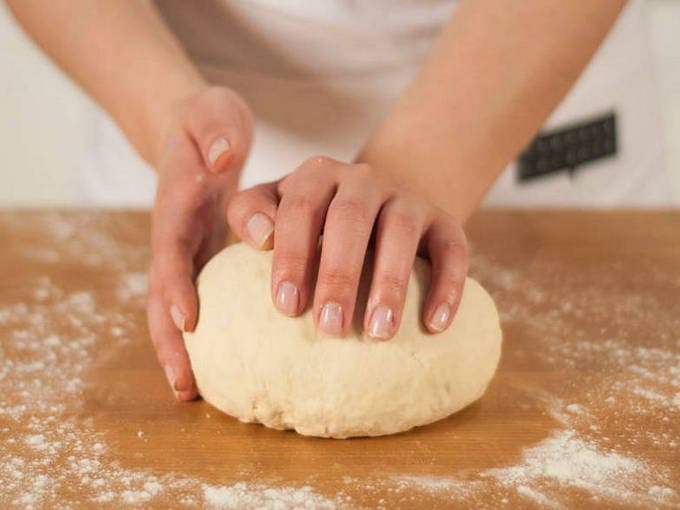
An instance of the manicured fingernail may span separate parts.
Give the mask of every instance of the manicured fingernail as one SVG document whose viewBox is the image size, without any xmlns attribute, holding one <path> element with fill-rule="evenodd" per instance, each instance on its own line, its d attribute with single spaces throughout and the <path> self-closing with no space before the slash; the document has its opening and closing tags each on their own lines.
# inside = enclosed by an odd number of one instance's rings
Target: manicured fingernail
<svg viewBox="0 0 680 510">
<path fill-rule="evenodd" d="M 264 214 L 259 212 L 252 215 L 248 221 L 246 226 L 249 236 L 258 247 L 262 247 L 273 233 L 274 227 L 273 222 Z"/>
<path fill-rule="evenodd" d="M 321 329 L 326 333 L 332 335 L 340 335 L 342 331 L 343 319 L 343 311 L 341 305 L 335 302 L 328 302 L 323 307 L 321 311 L 319 323 Z"/>
<path fill-rule="evenodd" d="M 186 320 L 185 316 L 176 305 L 172 305 L 170 309 L 170 314 L 173 321 L 175 325 L 180 331 L 184 332 L 185 331 Z"/>
<path fill-rule="evenodd" d="M 385 339 L 389 337 L 393 327 L 393 311 L 388 307 L 381 305 L 374 310 L 371 317 L 369 331 L 370 336 L 377 339 Z"/>
<path fill-rule="evenodd" d="M 220 157 L 228 151 L 230 150 L 230 145 L 227 139 L 222 137 L 214 141 L 210 147 L 208 153 L 208 159 L 211 166 L 213 166 Z"/>
<path fill-rule="evenodd" d="M 438 332 L 442 331 L 446 328 L 450 314 L 450 306 L 446 303 L 441 303 L 435 310 L 433 313 L 430 321 L 430 325 L 432 329 Z"/>
<path fill-rule="evenodd" d="M 168 382 L 173 392 L 173 393 L 177 394 L 177 389 L 176 391 L 175 384 L 176 380 L 175 375 L 173 368 L 169 365 L 165 365 L 164 368 L 165 374 Z"/>
<path fill-rule="evenodd" d="M 299 301 L 299 293 L 297 288 L 291 283 L 287 281 L 279 283 L 276 300 L 276 304 L 278 309 L 287 315 L 293 315 L 297 312 Z"/>
</svg>

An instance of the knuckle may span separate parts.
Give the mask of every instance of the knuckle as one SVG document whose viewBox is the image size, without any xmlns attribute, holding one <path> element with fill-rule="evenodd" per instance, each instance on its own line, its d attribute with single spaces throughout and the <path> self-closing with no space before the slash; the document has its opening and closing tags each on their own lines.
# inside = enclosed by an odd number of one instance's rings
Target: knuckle
<svg viewBox="0 0 680 510">
<path fill-rule="evenodd" d="M 287 196 L 287 200 L 285 202 L 285 206 L 291 215 L 296 216 L 309 216 L 315 213 L 316 206 L 312 198 L 306 195 L 300 194 L 298 195 L 291 195 Z"/>
<path fill-rule="evenodd" d="M 284 252 L 276 255 L 274 274 L 275 274 L 277 279 L 293 275 L 298 278 L 305 273 L 308 263 L 308 259 L 305 255 L 293 252 Z"/>
<path fill-rule="evenodd" d="M 420 232 L 420 223 L 414 215 L 401 211 L 392 211 L 387 214 L 387 222 L 391 227 L 404 233 L 409 236 L 417 236 Z"/>
<path fill-rule="evenodd" d="M 357 198 L 346 197 L 344 198 L 334 200 L 330 208 L 329 213 L 333 220 L 339 220 L 346 221 L 352 224 L 365 224 L 372 223 L 372 219 L 370 216 L 369 210 L 365 202 Z"/>
<path fill-rule="evenodd" d="M 402 295 L 405 291 L 407 283 L 407 279 L 398 274 L 390 272 L 385 272 L 377 277 L 378 286 L 385 292 L 389 294 L 398 296 Z"/>
<path fill-rule="evenodd" d="M 327 167 L 335 164 L 336 160 L 328 156 L 324 155 L 313 156 L 308 158 L 302 163 L 301 167 Z"/>
<path fill-rule="evenodd" d="M 357 275 L 345 269 L 335 268 L 327 268 L 319 276 L 319 285 L 331 289 L 336 292 L 345 293 L 350 293 L 357 283 Z"/>
<path fill-rule="evenodd" d="M 178 205 L 187 210 L 192 211 L 198 210 L 205 202 L 206 195 L 204 185 L 198 182 L 196 182 L 185 186 L 178 190 L 178 195 L 177 199 Z"/>
<path fill-rule="evenodd" d="M 445 261 L 450 263 L 458 254 L 463 252 L 463 247 L 459 243 L 459 242 L 451 238 L 447 238 L 442 240 L 439 248 L 441 255 Z"/>
</svg>

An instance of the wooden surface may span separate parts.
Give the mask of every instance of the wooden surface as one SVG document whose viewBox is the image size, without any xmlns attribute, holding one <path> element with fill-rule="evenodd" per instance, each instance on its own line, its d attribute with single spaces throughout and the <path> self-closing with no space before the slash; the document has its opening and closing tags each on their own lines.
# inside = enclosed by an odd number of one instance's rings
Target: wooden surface
<svg viewBox="0 0 680 510">
<path fill-rule="evenodd" d="M 485 397 L 467 409 L 443 421 L 396 436 L 371 439 L 324 440 L 243 424 L 218 412 L 204 402 L 175 403 L 147 339 L 144 304 L 148 219 L 146 213 L 103 212 L 6 211 L 0 214 L 0 385 L 0 507 L 194 508 L 213 507 L 484 508 L 652 508 L 680 506 L 680 212 L 549 212 L 491 211 L 478 214 L 468 227 L 473 253 L 471 273 L 493 294 L 500 311 L 505 335 L 500 368 Z"/>
</svg>

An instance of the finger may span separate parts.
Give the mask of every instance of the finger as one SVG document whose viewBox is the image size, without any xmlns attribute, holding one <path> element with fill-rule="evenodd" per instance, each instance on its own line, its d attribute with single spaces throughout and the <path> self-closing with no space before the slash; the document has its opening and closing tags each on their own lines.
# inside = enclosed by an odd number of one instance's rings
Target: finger
<svg viewBox="0 0 680 510">
<path fill-rule="evenodd" d="M 166 310 L 179 331 L 192 331 L 197 320 L 198 304 L 193 280 L 195 276 L 194 258 L 205 234 L 194 226 L 188 218 L 203 212 L 193 210 L 175 200 L 158 200 L 154 210 L 152 242 L 153 258 L 153 273 L 158 282 L 158 289 L 166 303 Z"/>
<path fill-rule="evenodd" d="M 423 321 L 427 329 L 434 334 L 443 331 L 450 325 L 459 305 L 468 269 L 468 248 L 464 232 L 458 223 L 448 218 L 441 218 L 433 223 L 426 234 L 425 242 L 432 265 L 432 271 L 430 287 L 423 310 Z"/>
<path fill-rule="evenodd" d="M 283 191 L 276 215 L 274 238 L 274 251 L 271 280 L 272 298 L 276 307 L 283 313 L 290 316 L 296 316 L 304 310 L 309 299 L 313 270 L 315 266 L 319 238 L 327 207 L 335 190 L 335 181 L 330 172 L 320 171 L 279 187 Z"/>
<path fill-rule="evenodd" d="M 182 332 L 193 331 L 197 320 L 198 302 L 195 287 L 193 283 L 194 271 L 192 260 L 178 250 L 170 251 L 163 257 L 163 261 L 159 263 L 159 271 L 163 279 L 164 295 L 171 318 L 177 329 Z"/>
<path fill-rule="evenodd" d="M 239 192 L 231 199 L 227 211 L 227 217 L 229 225 L 234 233 L 242 240 L 261 250 L 270 250 L 273 246 L 274 222 L 276 218 L 278 203 L 277 184 L 273 182 L 259 185 Z"/>
<path fill-rule="evenodd" d="M 165 371 L 168 381 L 179 400 L 183 400 L 195 398 L 196 389 L 192 371 L 181 333 L 187 331 L 193 331 L 197 321 L 198 304 L 196 292 L 193 282 L 193 267 L 191 254 L 184 251 L 178 243 L 156 252 L 151 275 L 154 280 L 154 299 L 153 306 L 150 310 L 151 316 L 152 336 L 159 360 Z"/>
<path fill-rule="evenodd" d="M 208 225 L 199 246 L 194 255 L 193 282 L 195 280 L 199 272 L 212 257 L 226 246 L 229 229 L 226 219 L 227 206 L 230 202 L 231 198 L 236 194 L 239 176 L 237 172 L 220 175 L 215 177 L 224 183 L 226 191 L 223 194 L 217 201 L 209 201 L 214 205 L 213 209 L 209 208 L 205 211 L 207 218 L 213 218 L 210 223 L 204 221 L 204 225 Z"/>
<path fill-rule="evenodd" d="M 335 336 L 343 336 L 351 325 L 356 303 L 357 292 L 368 244 L 376 217 L 384 198 L 375 186 L 371 185 L 366 176 L 359 173 L 341 183 L 329 207 L 325 223 L 322 248 L 314 300 L 315 317 L 319 328 L 326 333 Z"/>
<path fill-rule="evenodd" d="M 163 368 L 169 384 L 177 400 L 190 400 L 197 397 L 197 392 L 189 360 L 180 331 L 173 322 L 167 307 L 167 301 L 162 294 L 161 287 L 162 283 L 157 271 L 152 268 L 151 273 L 151 284 L 149 296 L 148 319 L 151 338 L 160 364 Z"/>
<path fill-rule="evenodd" d="M 215 87 L 200 96 L 197 104 L 193 104 L 186 117 L 186 128 L 199 147 L 206 166 L 211 172 L 218 173 L 232 169 L 240 168 L 246 159 L 253 137 L 251 114 L 248 105 L 236 94 L 226 89 Z"/>
<path fill-rule="evenodd" d="M 420 240 L 424 229 L 425 217 L 425 210 L 419 203 L 406 199 L 396 199 L 387 203 L 381 212 L 377 228 L 375 256 L 371 286 L 364 321 L 364 331 L 372 338 L 382 340 L 390 339 L 399 328 L 407 292 L 409 279 Z"/>
<path fill-rule="evenodd" d="M 193 283 L 194 271 L 193 258 L 204 233 L 195 228 L 191 228 L 188 211 L 194 212 L 191 205 L 199 202 L 200 189 L 196 189 L 182 197 L 184 201 L 158 199 L 154 210 L 152 243 L 153 253 L 153 260 L 150 273 L 150 287 L 148 312 L 150 332 L 157 355 L 175 395 L 180 400 L 196 398 L 196 389 L 189 361 L 180 332 L 193 330 L 197 321 L 198 306 L 195 288 Z"/>
</svg>

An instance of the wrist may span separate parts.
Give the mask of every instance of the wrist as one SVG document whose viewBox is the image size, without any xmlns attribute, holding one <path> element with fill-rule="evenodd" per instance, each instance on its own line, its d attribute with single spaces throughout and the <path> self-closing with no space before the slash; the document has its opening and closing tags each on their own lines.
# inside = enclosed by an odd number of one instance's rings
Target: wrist
<svg viewBox="0 0 680 510">
<path fill-rule="evenodd" d="M 444 164 L 440 159 L 434 159 L 414 147 L 406 151 L 398 149 L 405 147 L 403 143 L 387 143 L 380 145 L 374 142 L 363 147 L 353 160 L 354 163 L 364 163 L 369 164 L 377 176 L 387 179 L 397 187 L 418 196 L 434 206 L 452 216 L 459 224 L 463 225 L 477 207 L 477 200 L 472 197 L 472 193 L 455 180 L 455 173 L 449 170 L 454 164 L 448 163 Z"/>
</svg>

